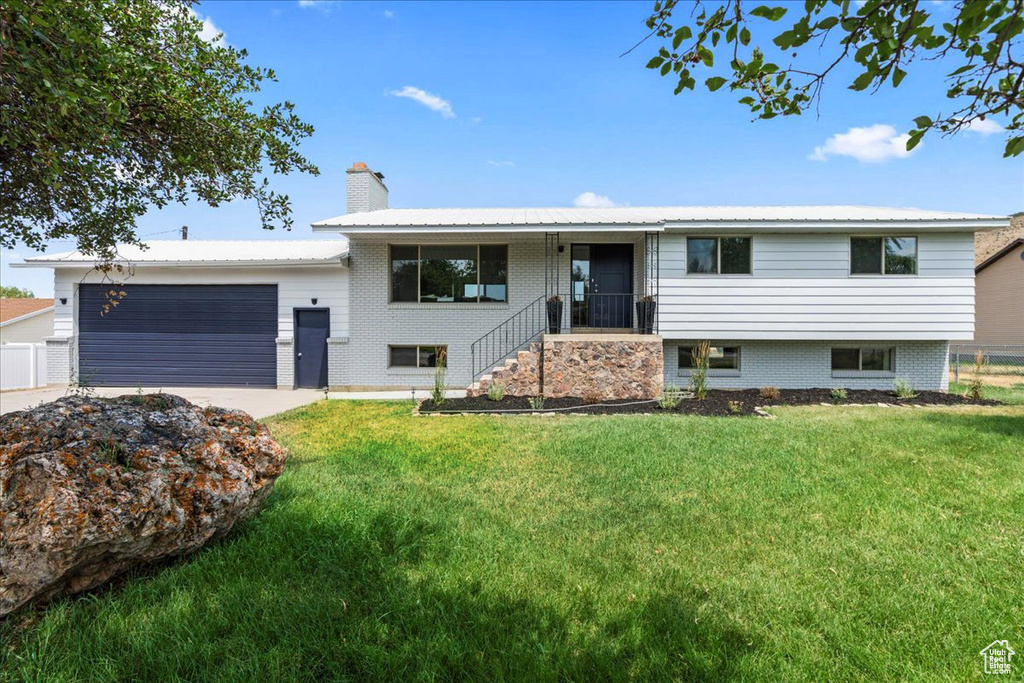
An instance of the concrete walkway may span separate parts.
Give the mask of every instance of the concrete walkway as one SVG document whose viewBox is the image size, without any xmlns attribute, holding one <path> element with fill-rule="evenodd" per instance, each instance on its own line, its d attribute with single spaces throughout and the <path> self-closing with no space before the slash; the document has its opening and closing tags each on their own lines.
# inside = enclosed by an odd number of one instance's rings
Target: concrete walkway
<svg viewBox="0 0 1024 683">
<path fill-rule="evenodd" d="M 294 391 L 271 389 L 229 388 L 202 387 L 198 388 L 174 387 L 162 389 L 164 393 L 175 394 L 201 406 L 216 406 L 241 410 L 259 419 L 284 411 L 311 403 L 324 398 L 324 391 L 302 389 Z M 68 392 L 63 388 L 46 388 L 31 390 L 12 391 L 0 393 L 0 414 L 22 410 L 63 397 Z M 138 389 L 118 388 L 94 388 L 95 395 L 107 397 L 138 393 Z M 142 393 L 157 393 L 159 389 L 143 388 Z"/>
</svg>

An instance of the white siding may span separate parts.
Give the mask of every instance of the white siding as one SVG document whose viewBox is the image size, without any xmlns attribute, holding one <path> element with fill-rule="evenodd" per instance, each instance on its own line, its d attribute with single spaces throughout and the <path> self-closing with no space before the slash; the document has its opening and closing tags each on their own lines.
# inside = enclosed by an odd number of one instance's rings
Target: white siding
<svg viewBox="0 0 1024 683">
<path fill-rule="evenodd" d="M 46 311 L 0 327 L 0 344 L 15 343 L 42 343 L 46 337 L 52 336 L 54 325 L 54 311 Z"/>
<path fill-rule="evenodd" d="M 685 268 L 686 234 L 668 232 L 661 237 L 660 261 L 659 332 L 668 339 L 723 338 L 741 339 L 954 340 L 972 338 L 974 321 L 973 236 L 969 233 L 918 235 L 918 276 L 849 276 L 849 234 L 769 234 L 753 236 L 753 274 L 749 276 L 686 275 Z"/>
</svg>

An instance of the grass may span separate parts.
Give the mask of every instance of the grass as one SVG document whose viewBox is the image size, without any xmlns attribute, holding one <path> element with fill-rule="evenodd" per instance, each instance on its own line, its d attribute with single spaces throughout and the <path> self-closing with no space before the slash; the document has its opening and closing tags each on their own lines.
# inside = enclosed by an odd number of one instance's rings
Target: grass
<svg viewBox="0 0 1024 683">
<path fill-rule="evenodd" d="M 117 589 L 59 602 L 0 624 L 0 680 L 30 681 L 199 680 L 722 680 L 807 681 L 964 680 L 980 677 L 982 647 L 1004 637 L 1021 651 L 1024 559 L 1024 410 L 1018 407 L 938 409 L 782 408 L 778 420 L 670 416 L 574 417 L 410 417 L 410 403 L 322 402 L 272 418 L 271 427 L 293 456 L 263 512 L 227 539 L 173 566 L 137 575 Z"/>
<path fill-rule="evenodd" d="M 984 398 L 997 400 L 1010 405 L 1024 405 L 1024 381 L 1007 386 L 1002 386 L 986 384 L 984 388 Z M 968 388 L 966 382 L 959 383 L 951 382 L 948 390 L 952 393 L 964 394 Z"/>
</svg>

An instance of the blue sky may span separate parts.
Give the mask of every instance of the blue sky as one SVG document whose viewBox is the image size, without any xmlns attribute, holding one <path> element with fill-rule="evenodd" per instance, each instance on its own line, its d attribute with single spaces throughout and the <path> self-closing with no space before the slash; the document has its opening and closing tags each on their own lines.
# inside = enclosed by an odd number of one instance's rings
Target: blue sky
<svg viewBox="0 0 1024 683">
<path fill-rule="evenodd" d="M 909 129 L 914 116 L 946 111 L 941 64 L 919 62 L 897 91 L 887 87 L 872 95 L 845 90 L 854 72 L 841 70 L 826 86 L 819 113 L 755 122 L 729 91 L 671 94 L 675 83 L 643 67 L 657 47 L 645 44 L 626 57 L 618 56 L 646 33 L 643 23 L 652 2 L 442 2 L 356 2 L 322 3 L 272 2 L 204 2 L 196 10 L 234 46 L 248 49 L 252 63 L 274 68 L 280 81 L 265 88 L 266 101 L 289 99 L 317 131 L 302 149 L 321 168 L 321 176 L 284 176 L 276 185 L 293 200 L 295 226 L 291 232 L 260 230 L 254 204 L 238 202 L 216 209 L 195 205 L 152 211 L 140 222 L 139 233 L 161 240 L 175 235 L 157 234 L 188 224 L 195 239 L 306 238 L 312 221 L 344 213 L 344 169 L 358 160 L 385 174 L 392 207 L 492 206 L 566 206 L 587 192 L 590 200 L 632 205 L 713 204 L 870 204 L 1003 214 L 1024 210 L 1024 159 L 1002 159 L 1003 135 L 968 132 L 951 139 L 931 135 L 910 155 L 892 153 L 901 147 L 891 139 Z M 2 282 L 30 287 L 41 297 L 52 293 L 51 271 L 9 270 L 8 263 L 31 254 L 27 249 L 2 254 Z M 54 243 L 50 251 L 67 250 L 71 245 Z"/>
</svg>

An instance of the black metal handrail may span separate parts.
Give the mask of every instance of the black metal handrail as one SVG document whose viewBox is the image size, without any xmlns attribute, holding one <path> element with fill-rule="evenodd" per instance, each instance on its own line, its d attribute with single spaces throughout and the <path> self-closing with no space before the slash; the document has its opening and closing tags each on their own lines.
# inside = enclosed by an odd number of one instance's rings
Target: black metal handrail
<svg viewBox="0 0 1024 683">
<path fill-rule="evenodd" d="M 510 355 L 538 338 L 547 329 L 546 296 L 541 296 L 472 343 L 471 350 L 472 378 L 474 379 Z"/>
<path fill-rule="evenodd" d="M 632 293 L 592 293 L 573 294 L 570 303 L 570 324 L 572 329 L 601 330 L 627 330 L 643 333 L 653 333 L 657 331 L 656 295 L 639 295 Z"/>
</svg>

